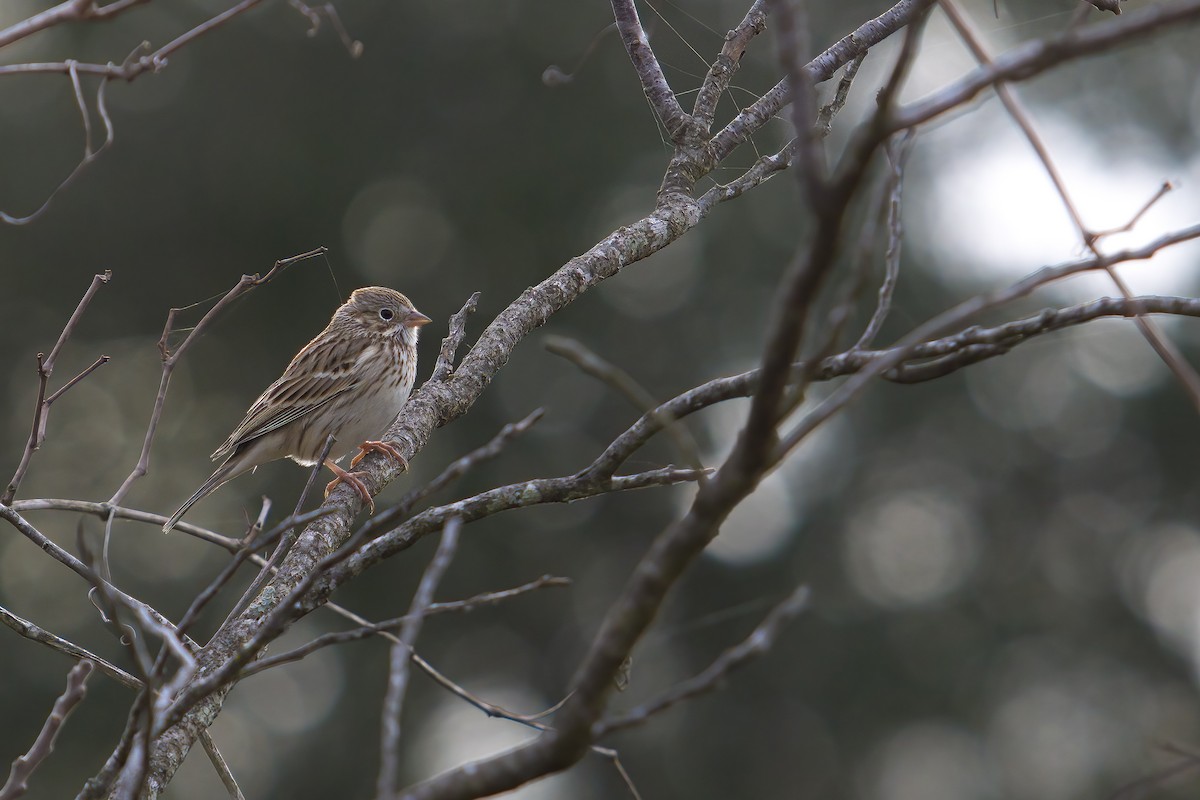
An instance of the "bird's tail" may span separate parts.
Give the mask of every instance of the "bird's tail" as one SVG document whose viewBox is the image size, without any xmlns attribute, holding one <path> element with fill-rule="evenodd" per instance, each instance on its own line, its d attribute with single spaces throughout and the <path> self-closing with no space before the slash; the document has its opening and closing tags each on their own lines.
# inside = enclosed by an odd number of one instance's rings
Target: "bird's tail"
<svg viewBox="0 0 1200 800">
<path fill-rule="evenodd" d="M 197 502 L 240 473 L 235 464 L 229 459 L 219 467 L 171 517 L 163 527 L 164 533 L 169 532 L 189 509 Z"/>
</svg>

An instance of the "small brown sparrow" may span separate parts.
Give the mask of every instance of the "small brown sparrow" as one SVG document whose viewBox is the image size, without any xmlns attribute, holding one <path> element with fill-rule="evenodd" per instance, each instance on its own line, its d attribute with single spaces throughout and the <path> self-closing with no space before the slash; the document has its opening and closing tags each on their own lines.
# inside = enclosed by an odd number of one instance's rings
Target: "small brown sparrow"
<svg viewBox="0 0 1200 800">
<path fill-rule="evenodd" d="M 373 510 L 372 498 L 357 473 L 344 470 L 335 464 L 360 442 L 351 469 L 371 450 L 385 452 L 408 466 L 393 444 L 368 438 L 382 434 L 397 416 L 414 388 L 419 328 L 431 321 L 402 294 L 385 287 L 368 287 L 355 290 L 347 301 L 335 311 L 328 326 L 294 356 L 281 377 L 265 390 L 212 458 L 223 461 L 209 479 L 178 509 L 162 529 L 168 532 L 192 505 L 231 479 L 268 462 L 287 457 L 306 467 L 316 464 L 330 433 L 336 440 L 326 464 L 337 476 L 326 488 L 326 496 L 341 481 L 351 484 Z"/>
</svg>

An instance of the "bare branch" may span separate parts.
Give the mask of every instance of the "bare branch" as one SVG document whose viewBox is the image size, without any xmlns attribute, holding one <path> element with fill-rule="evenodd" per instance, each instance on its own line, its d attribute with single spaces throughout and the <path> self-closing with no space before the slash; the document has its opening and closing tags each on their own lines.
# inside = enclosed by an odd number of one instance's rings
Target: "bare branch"
<svg viewBox="0 0 1200 800">
<path fill-rule="evenodd" d="M 224 758 L 216 746 L 209 731 L 205 730 L 200 734 L 199 738 L 204 749 L 232 800 L 246 800 Z"/>
<path fill-rule="evenodd" d="M 533 480 L 496 488 L 453 503 L 428 509 L 414 516 L 390 532 L 377 536 L 345 560 L 344 564 L 332 571 L 319 583 L 323 592 L 340 584 L 374 564 L 407 548 L 426 535 L 438 531 L 450 517 L 460 516 L 467 523 L 507 510 L 549 503 L 565 503 L 616 492 L 697 481 L 706 471 L 669 467 L 623 476 L 593 476 L 582 472 L 570 477 Z"/>
<path fill-rule="evenodd" d="M 907 359 L 920 343 L 961 324 L 978 313 L 1027 295 L 1044 284 L 1089 270 L 1106 269 L 1114 264 L 1150 258 L 1161 249 L 1200 237 L 1200 225 L 1196 225 L 1159 238 L 1144 246 L 1053 267 L 1046 267 L 1005 289 L 975 296 L 937 316 L 915 329 L 884 355 L 873 361 L 826 397 L 781 443 L 782 453 L 787 452 L 859 393 L 870 379 L 891 369 Z"/>
<path fill-rule="evenodd" d="M 929 5 L 930 0 L 902 0 L 878 17 L 866 22 L 820 54 L 805 66 L 814 84 L 829 80 L 841 67 L 909 24 L 917 14 Z M 784 79 L 739 114 L 712 138 L 710 146 L 712 156 L 716 162 L 720 162 L 777 114 L 786 104 L 789 98 L 788 82 Z"/>
<path fill-rule="evenodd" d="M 318 34 L 321 22 L 321 15 L 325 16 L 346 49 L 351 58 L 357 59 L 363 54 L 364 46 L 362 42 L 351 37 L 341 20 L 333 3 L 325 3 L 314 8 L 301 0 L 288 0 L 289 4 L 309 20 L 311 26 L 306 35 L 312 38 Z"/>
<path fill-rule="evenodd" d="M 47 398 L 46 391 L 59 353 L 78 325 L 84 312 L 100 286 L 106 284 L 111 280 L 112 274 L 109 269 L 94 276 L 91 283 L 63 329 L 48 357 L 38 356 L 39 389 L 30 436 L 16 471 L 0 500 L 0 504 L 11 505 L 26 472 L 33 454 L 44 442 L 50 405 L 71 387 L 108 360 L 109 356 L 102 356 L 92 365 Z"/>
<path fill-rule="evenodd" d="M 409 619 L 409 615 L 360 626 L 355 629 L 324 634 L 301 646 L 289 651 L 260 659 L 247 666 L 240 674 L 241 679 L 283 664 L 295 662 L 325 647 L 364 639 L 386 632 L 398 629 Z M 494 605 L 526 593 L 549 587 L 565 587 L 572 584 L 568 578 L 545 575 L 535 580 L 511 589 L 477 595 L 463 600 L 430 604 L 424 613 L 426 617 L 449 612 L 470 612 L 480 607 Z"/>
<path fill-rule="evenodd" d="M 808 587 L 801 586 L 779 604 L 775 606 L 745 640 L 724 652 L 704 670 L 695 676 L 676 685 L 658 697 L 641 705 L 624 715 L 599 722 L 593 730 L 593 736 L 597 739 L 616 731 L 644 723 L 652 716 L 672 706 L 702 694 L 716 690 L 729 674 L 753 660 L 767 654 L 773 646 L 784 626 L 808 607 L 810 594 Z"/>
<path fill-rule="evenodd" d="M 173 725 L 200 700 L 227 686 L 262 647 L 278 636 L 290 622 L 312 610 L 343 581 L 358 574 L 376 561 L 405 549 L 425 534 L 441 529 L 453 516 L 467 522 L 508 509 L 553 502 L 564 502 L 616 491 L 697 480 L 698 471 L 668 468 L 614 478 L 610 481 L 582 480 L 576 477 L 536 480 L 489 491 L 457 503 L 430 509 L 412 518 L 393 533 L 373 540 L 359 551 L 354 548 L 364 531 L 373 531 L 369 525 L 363 527 L 340 549 L 311 565 L 286 596 L 265 598 L 261 594 L 256 603 L 270 599 L 273 603 L 261 610 L 254 604 L 243 614 L 256 614 L 254 625 L 249 627 L 249 637 L 217 667 L 199 677 L 177 697 L 160 722 L 161 726 Z"/>
<path fill-rule="evenodd" d="M 28 778 L 53 751 L 57 736 L 70 713 L 86 697 L 86 682 L 94 667 L 90 660 L 82 660 L 68 672 L 66 688 L 55 704 L 41 731 L 28 751 L 13 762 L 8 779 L 0 790 L 0 800 L 15 800 L 25 794 L 28 788 Z"/>
<path fill-rule="evenodd" d="M 978 69 L 951 85 L 922 100 L 898 110 L 891 122 L 892 131 L 912 128 L 966 103 L 983 91 L 999 83 L 1026 80 L 1066 61 L 1101 52 L 1118 44 L 1128 44 L 1165 27 L 1195 22 L 1200 16 L 1200 0 L 1180 0 L 1172 3 L 1153 4 L 1124 16 L 1121 20 L 1074 29 L 1058 36 L 1021 45 L 995 58 L 991 65 Z"/>
<path fill-rule="evenodd" d="M 893 147 L 890 141 L 887 150 L 891 167 L 888 179 L 888 196 L 887 227 L 889 236 L 885 259 L 885 276 L 879 290 L 876 309 L 853 349 L 869 347 L 879 333 L 890 310 L 899 271 L 902 236 L 902 220 L 901 211 L 904 165 L 911 150 L 912 135 L 910 130 L 902 138 L 898 146 Z"/>
<path fill-rule="evenodd" d="M 45 645 L 78 661 L 86 660 L 92 662 L 97 669 L 114 680 L 129 688 L 138 689 L 143 685 L 141 681 L 123 670 L 91 652 L 71 642 L 45 630 L 35 624 L 16 615 L 0 606 L 0 622 L 25 638 Z"/>
<path fill-rule="evenodd" d="M 244 1 L 188 31 L 152 53 L 134 58 L 144 45 L 138 45 L 120 65 L 82 64 L 74 60 L 52 63 L 31 63 L 0 66 L 0 76 L 18 74 L 61 73 L 70 77 L 83 120 L 85 135 L 85 154 L 72 171 L 47 197 L 40 207 L 30 214 L 22 217 L 0 212 L 0 222 L 21 225 L 34 221 L 46 211 L 57 194 L 64 189 L 114 141 L 115 133 L 105 102 L 105 92 L 108 81 L 114 79 L 132 81 L 146 71 L 156 72 L 166 67 L 169 55 L 194 40 L 262 2 L 262 0 L 242 0 Z M 55 7 L 0 32 L 0 47 L 64 21 L 94 18 L 110 18 L 146 0 L 119 0 L 103 7 L 97 7 L 94 0 L 67 0 Z M 91 145 L 91 125 L 79 78 L 80 74 L 99 75 L 102 79 L 97 90 L 97 109 L 106 127 L 106 139 L 94 152 Z"/>
<path fill-rule="evenodd" d="M 0 519 L 5 519 L 23 535 L 58 562 L 63 564 L 90 583 L 97 581 L 104 587 L 104 591 L 128 606 L 141 608 L 154 619 L 156 624 L 165 628 L 173 628 L 167 618 L 146 604 L 132 597 L 101 578 L 86 564 L 57 545 L 21 516 L 15 508 L 0 505 Z M 199 650 L 199 646 L 189 640 L 188 646 Z"/>
<path fill-rule="evenodd" d="M 407 687 L 411 656 L 435 591 L 456 553 L 463 520 L 455 516 L 447 521 L 438 547 L 418 586 L 405 621 L 402 625 L 398 642 L 394 643 L 391 650 L 389 678 L 383 704 L 381 727 L 381 764 L 376 786 L 377 797 L 386 797 L 394 792 L 399 774 L 401 715 Z"/>
</svg>

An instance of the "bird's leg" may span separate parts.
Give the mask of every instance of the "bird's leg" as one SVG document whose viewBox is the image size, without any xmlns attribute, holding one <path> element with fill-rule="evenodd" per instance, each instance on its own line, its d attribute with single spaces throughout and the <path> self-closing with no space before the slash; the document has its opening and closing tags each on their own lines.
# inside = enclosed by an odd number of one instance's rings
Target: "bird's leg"
<svg viewBox="0 0 1200 800">
<path fill-rule="evenodd" d="M 386 454 L 399 462 L 403 471 L 407 472 L 409 468 L 408 462 L 401 453 L 395 442 L 369 440 L 363 442 L 360 446 L 360 451 L 351 461 L 351 469 L 355 466 L 370 452 L 374 451 Z"/>
<path fill-rule="evenodd" d="M 357 492 L 369 509 L 369 513 L 374 514 L 373 500 L 366 486 L 358 476 L 363 473 L 357 473 L 345 470 L 338 466 L 331 460 L 326 459 L 325 464 L 337 477 L 326 486 L 325 493 L 326 499 L 339 483 L 345 482 Z"/>
</svg>

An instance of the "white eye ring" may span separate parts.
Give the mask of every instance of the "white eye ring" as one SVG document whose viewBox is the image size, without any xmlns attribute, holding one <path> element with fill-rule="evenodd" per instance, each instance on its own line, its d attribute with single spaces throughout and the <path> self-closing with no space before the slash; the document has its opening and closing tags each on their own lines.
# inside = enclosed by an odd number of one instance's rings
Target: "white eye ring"
<svg viewBox="0 0 1200 800">
<path fill-rule="evenodd" d="M 394 318 L 395 314 L 392 309 L 388 308 L 382 308 L 379 312 L 380 318 L 385 321 L 390 321 Z"/>
</svg>

